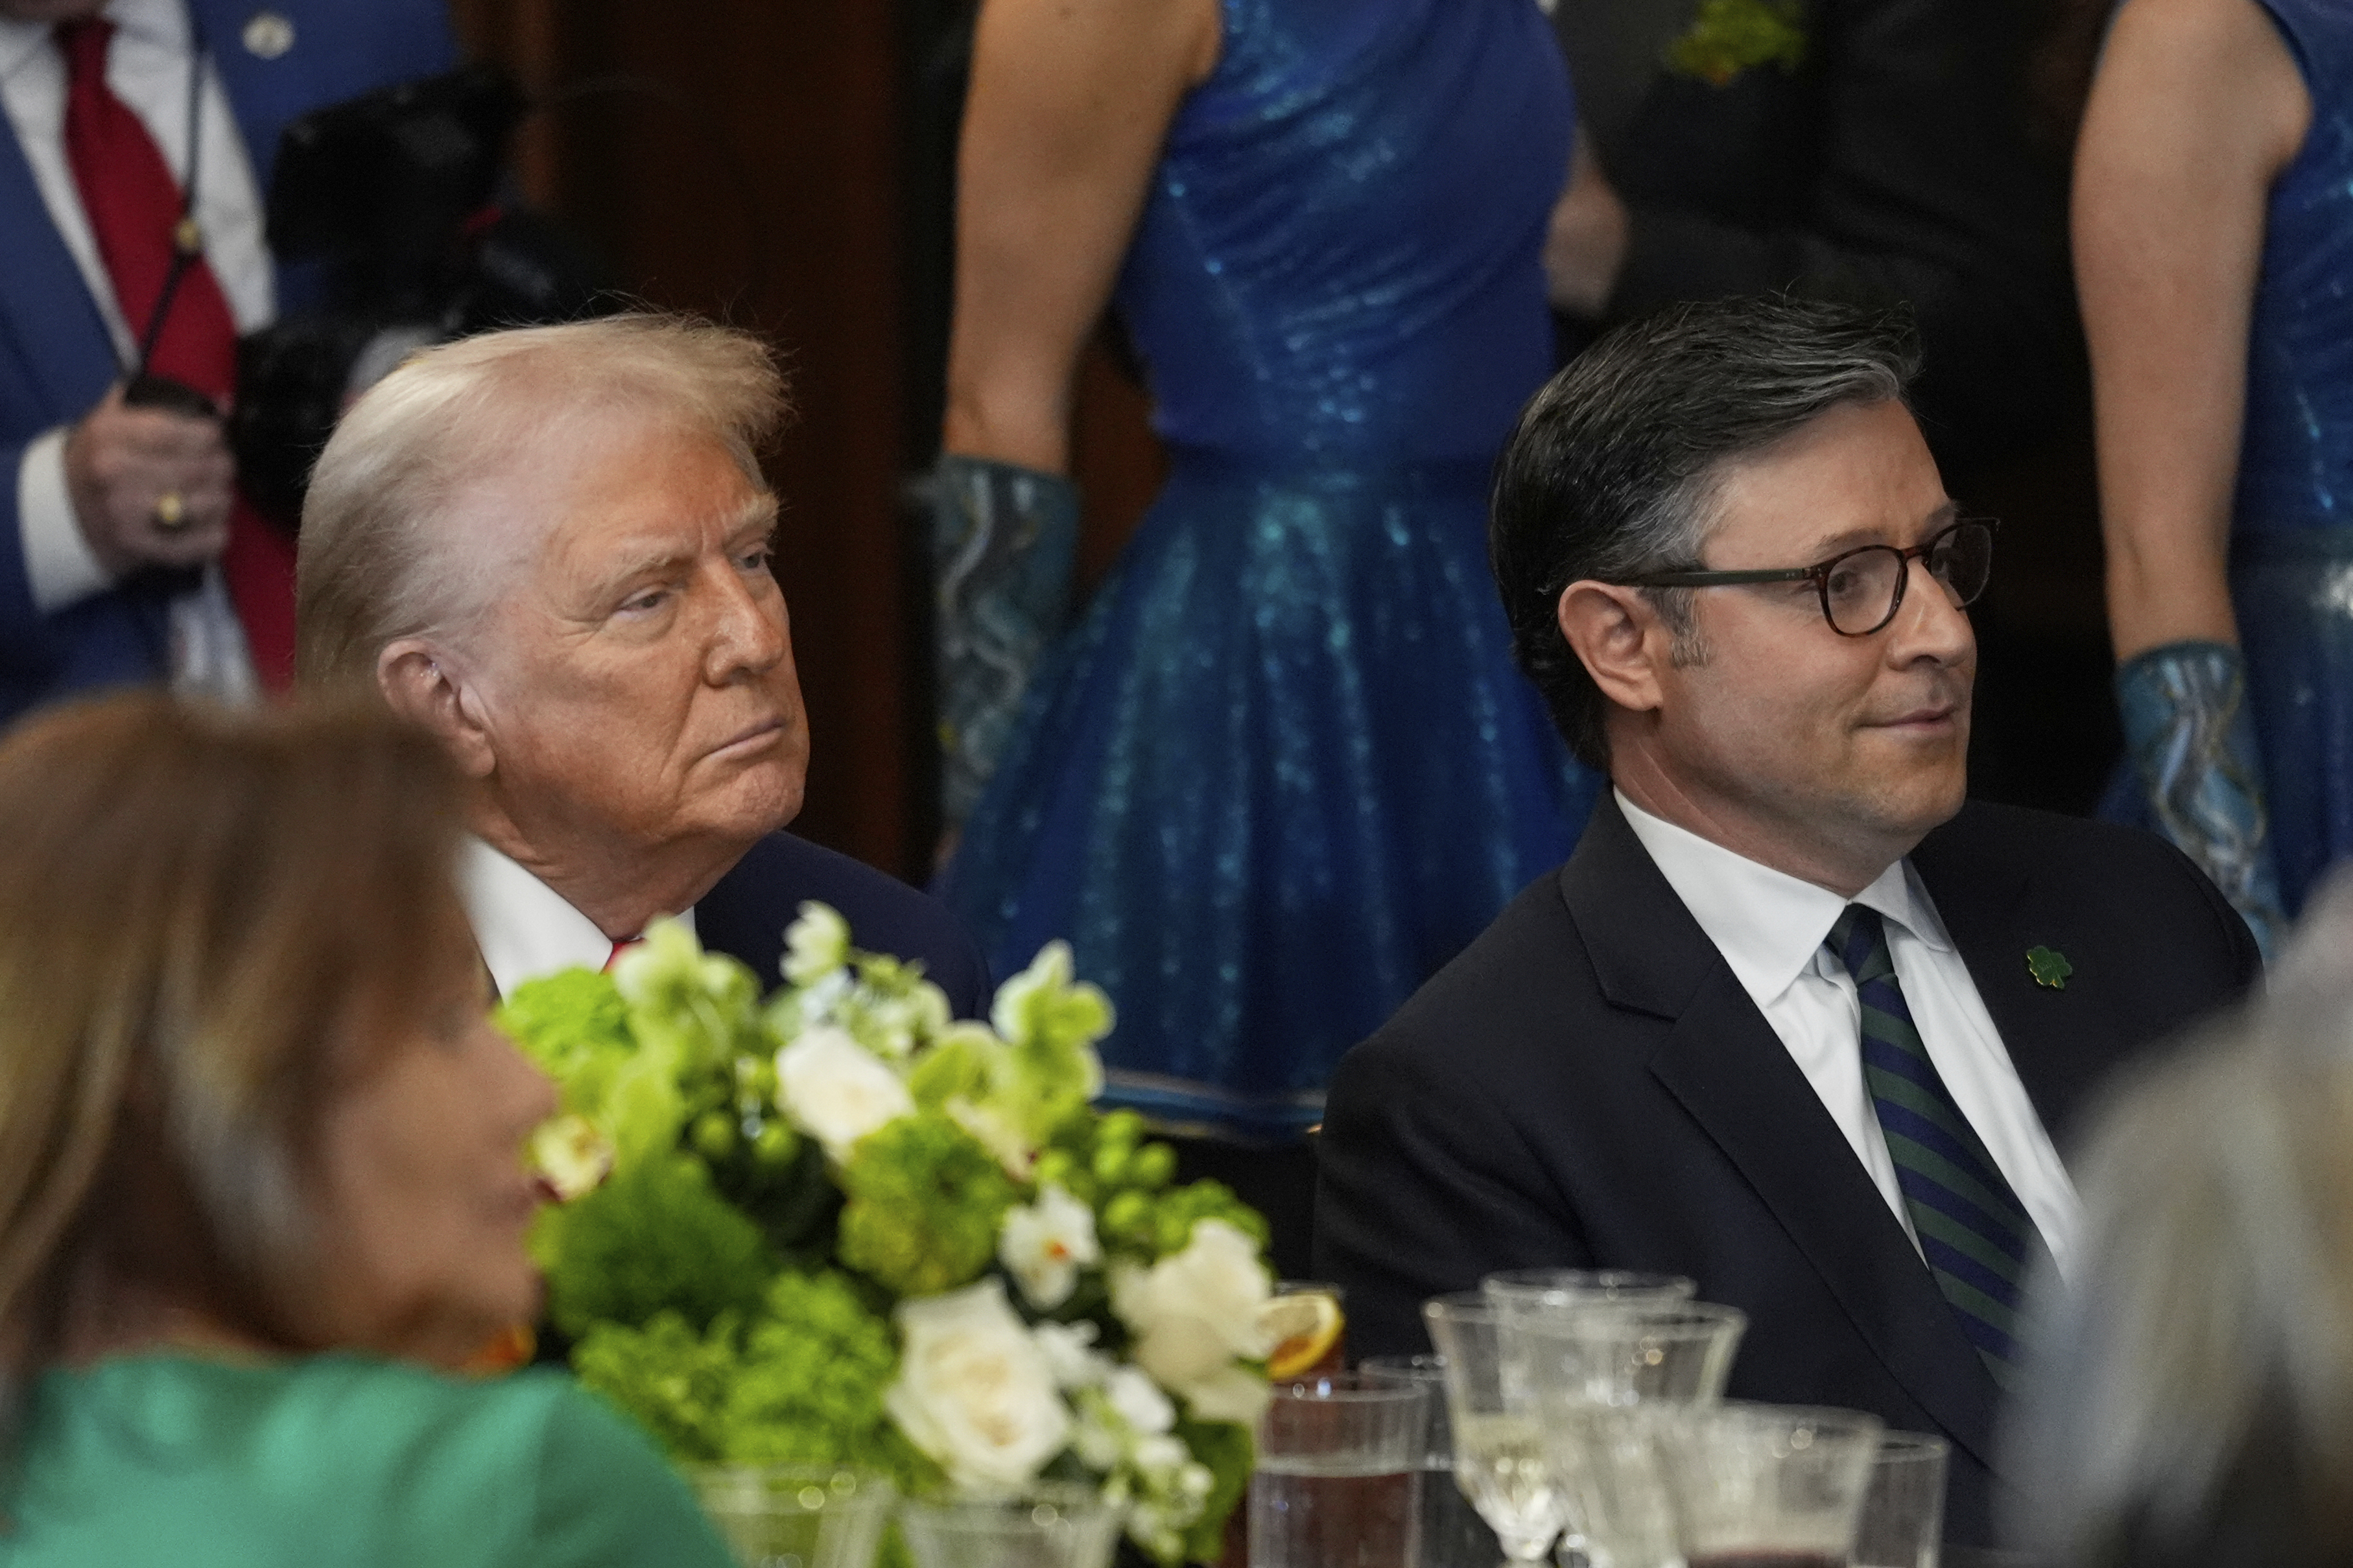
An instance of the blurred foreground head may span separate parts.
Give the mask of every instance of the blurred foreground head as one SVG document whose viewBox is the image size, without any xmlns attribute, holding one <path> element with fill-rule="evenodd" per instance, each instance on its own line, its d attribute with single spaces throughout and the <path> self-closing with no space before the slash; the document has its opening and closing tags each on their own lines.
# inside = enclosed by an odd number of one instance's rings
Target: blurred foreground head
<svg viewBox="0 0 2353 1568">
<path fill-rule="evenodd" d="M 750 846 L 798 812 L 808 743 L 783 599 L 766 562 L 777 510 L 756 459 L 787 413 L 781 377 L 765 345 L 748 334 L 689 319 L 638 314 L 483 334 L 420 353 L 374 387 L 351 408 L 318 462 L 305 506 L 299 562 L 299 669 L 306 683 L 371 685 L 395 710 L 432 732 L 473 784 L 468 808 L 474 830 L 597 917 L 633 935 L 648 915 L 686 908 Z"/>
<path fill-rule="evenodd" d="M 2021 1542 L 2060 1565 L 2337 1564 L 2353 1558 L 2353 881 L 2341 879 L 2313 904 L 2264 1000 L 2222 1024 L 2117 1095 L 2074 1167 L 2087 1208 L 2077 1276 L 2063 1291 L 2042 1280 L 2033 1333 L 2036 1361 L 2012 1435 L 2010 1473 L 2031 1480 L 2020 1516 Z"/>
<path fill-rule="evenodd" d="M 451 880 L 459 783 L 432 742 L 371 706 L 229 715 L 137 694 L 57 710 L 13 730 L 0 749 L 0 1376 L 144 1346 L 351 1347 L 437 1362 L 459 1358 L 534 1308 L 537 1286 L 521 1244 L 537 1198 L 520 1164 L 521 1142 L 550 1110 L 547 1085 L 485 1021 L 482 982 Z"/>
</svg>

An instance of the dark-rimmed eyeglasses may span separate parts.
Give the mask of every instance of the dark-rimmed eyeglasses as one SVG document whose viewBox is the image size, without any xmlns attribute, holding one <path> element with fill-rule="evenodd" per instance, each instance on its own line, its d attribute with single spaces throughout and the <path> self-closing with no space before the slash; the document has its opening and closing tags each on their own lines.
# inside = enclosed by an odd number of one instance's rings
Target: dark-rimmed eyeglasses
<svg viewBox="0 0 2353 1568">
<path fill-rule="evenodd" d="M 1890 624 L 1900 611 L 1910 578 L 1909 563 L 1920 559 L 1957 609 L 1967 607 L 1981 595 L 1989 580 L 1992 542 L 1997 522 L 1989 519 L 1966 519 L 1952 523 L 1917 546 L 1868 545 L 1846 551 L 1813 566 L 1788 569 L 1662 572 L 1615 580 L 1618 585 L 1660 588 L 1813 582 L 1826 620 L 1835 633 L 1849 637 L 1871 636 Z"/>
</svg>

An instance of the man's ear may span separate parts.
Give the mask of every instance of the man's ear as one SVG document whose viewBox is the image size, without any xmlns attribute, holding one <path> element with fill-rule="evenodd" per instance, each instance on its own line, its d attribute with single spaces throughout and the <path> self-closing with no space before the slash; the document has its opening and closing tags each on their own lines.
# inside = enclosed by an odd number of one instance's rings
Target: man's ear
<svg viewBox="0 0 2353 1568">
<path fill-rule="evenodd" d="M 1565 638 L 1609 702 L 1630 710 L 1648 711 L 1661 707 L 1662 699 L 1658 665 L 1669 656 L 1670 639 L 1654 606 L 1638 588 L 1580 579 L 1565 588 L 1556 602 L 1556 622 Z"/>
<path fill-rule="evenodd" d="M 469 778 L 487 778 L 495 769 L 495 751 L 481 705 L 438 647 L 422 637 L 404 637 L 388 644 L 379 654 L 375 670 L 377 684 L 386 704 L 396 715 L 432 734 Z"/>
</svg>

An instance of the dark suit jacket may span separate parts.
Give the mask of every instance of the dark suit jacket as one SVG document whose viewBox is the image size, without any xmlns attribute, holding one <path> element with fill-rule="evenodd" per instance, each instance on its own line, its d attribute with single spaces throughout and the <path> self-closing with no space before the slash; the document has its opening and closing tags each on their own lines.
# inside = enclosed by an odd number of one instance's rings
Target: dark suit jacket
<svg viewBox="0 0 2353 1568">
<path fill-rule="evenodd" d="M 121 374 L 102 318 L 47 211 L 10 123 L 0 116 L 0 723 L 35 705 L 104 686 L 157 680 L 169 673 L 166 584 L 142 576 L 46 616 L 33 605 L 19 531 L 17 476 L 25 447 L 43 431 L 80 419 Z M 259 8 L 249 0 L 190 0 L 190 13 L 234 111 L 259 193 L 266 203 L 281 131 L 301 115 L 385 86 L 448 69 L 455 58 L 445 0 L 272 0 L 269 7 L 292 24 L 293 46 L 273 58 L 258 56 L 243 43 L 245 25 Z M 320 281 L 313 268 L 277 268 L 278 304 L 281 315 L 312 301 Z"/>
<path fill-rule="evenodd" d="M 820 901 L 836 909 L 849 923 L 854 947 L 923 963 L 927 975 L 945 992 L 955 1017 L 983 1016 L 990 997 L 987 970 L 976 945 L 944 903 L 862 863 L 782 831 L 760 841 L 694 906 L 698 938 L 706 949 L 729 954 L 754 969 L 765 988 L 779 982 L 785 931 L 806 900 Z"/>
<path fill-rule="evenodd" d="M 1614 322 L 1672 301 L 1781 290 L 1880 306 L 1908 300 L 1919 316 L 1927 368 L 1916 393 L 1931 441 L 1948 467 L 2035 438 L 2084 395 L 2066 245 L 2069 134 L 2036 133 L 2036 121 L 2065 118 L 2031 101 L 2032 63 L 2060 8 L 2043 0 L 1804 0 L 1805 60 L 1794 71 L 1768 62 L 1717 85 L 1664 68 L 1664 48 L 1694 23 L 1701 0 L 1562 0 L 1555 18 L 1599 160 L 1630 211 L 1630 249 L 1606 315 Z"/>
<path fill-rule="evenodd" d="M 1316 1228 L 1317 1274 L 1345 1286 L 1352 1354 L 1420 1348 L 1419 1302 L 1504 1268 L 1621 1267 L 1692 1276 L 1703 1299 L 1739 1306 L 1750 1319 L 1729 1389 L 1737 1397 L 1872 1410 L 1897 1429 L 1944 1433 L 1953 1444 L 1947 1533 L 1960 1542 L 1989 1543 L 1996 1387 L 1898 1222 L 1788 1051 L 1643 849 L 1613 801 L 1604 797 L 1568 865 L 1534 885 L 1337 1069 L 1324 1125 Z M 2246 988 L 2260 963 L 2242 922 L 2185 858 L 2153 835 L 2013 808 L 1974 803 L 1921 843 L 1912 858 L 2046 1127 L 2060 1140 L 2104 1072 Z M 2024 955 L 2038 944 L 2059 950 L 2074 966 L 2063 990 L 2036 984 Z"/>
</svg>

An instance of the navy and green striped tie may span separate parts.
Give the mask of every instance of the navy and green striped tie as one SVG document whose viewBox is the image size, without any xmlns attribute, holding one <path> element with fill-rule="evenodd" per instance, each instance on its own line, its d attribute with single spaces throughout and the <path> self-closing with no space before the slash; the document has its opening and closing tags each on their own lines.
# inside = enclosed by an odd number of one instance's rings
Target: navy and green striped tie
<svg viewBox="0 0 2353 1568">
<path fill-rule="evenodd" d="M 1850 904 L 1833 927 L 1826 943 L 1855 980 L 1861 1006 L 1861 1042 L 1864 1077 L 1925 1261 L 1996 1382 L 2009 1387 L 2017 1366 L 2022 1285 L 2044 1243 L 2026 1211 L 1946 1086 L 1925 1047 L 1898 984 L 1881 916 L 1868 908 Z"/>
</svg>

